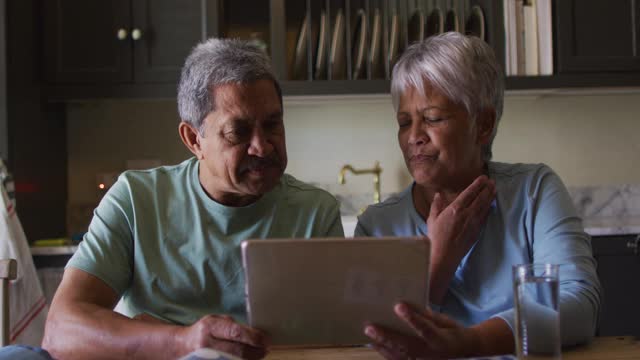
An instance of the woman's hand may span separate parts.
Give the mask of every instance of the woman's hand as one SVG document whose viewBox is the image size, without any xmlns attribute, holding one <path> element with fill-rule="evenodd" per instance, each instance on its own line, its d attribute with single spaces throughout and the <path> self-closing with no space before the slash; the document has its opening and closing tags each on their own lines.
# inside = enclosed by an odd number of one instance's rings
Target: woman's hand
<svg viewBox="0 0 640 360">
<path fill-rule="evenodd" d="M 394 312 L 414 330 L 416 336 L 406 335 L 374 325 L 366 325 L 365 334 L 372 339 L 374 348 L 387 359 L 443 359 L 472 356 L 481 352 L 479 334 L 472 328 L 463 327 L 444 315 L 435 313 L 430 310 L 418 310 L 404 303 L 399 303 L 394 308 Z"/>
<path fill-rule="evenodd" d="M 436 193 L 432 201 L 430 211 L 427 220 L 428 235 L 431 241 L 430 274 L 430 302 L 440 304 L 448 288 L 450 281 L 462 259 L 472 247 L 485 220 L 496 193 L 495 182 L 483 174 L 476 179 L 447 206 L 441 194 Z"/>
<path fill-rule="evenodd" d="M 256 329 L 235 322 L 230 316 L 220 315 L 209 315 L 202 318 L 191 326 L 183 327 L 179 329 L 176 337 L 181 344 L 183 355 L 200 348 L 207 347 L 234 355 L 244 359 L 261 359 L 267 354 L 267 338 L 264 333 Z"/>
</svg>

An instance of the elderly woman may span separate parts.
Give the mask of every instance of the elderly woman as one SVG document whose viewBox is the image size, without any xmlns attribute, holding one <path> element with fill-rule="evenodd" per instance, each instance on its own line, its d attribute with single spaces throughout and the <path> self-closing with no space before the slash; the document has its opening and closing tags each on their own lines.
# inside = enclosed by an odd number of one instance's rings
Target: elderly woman
<svg viewBox="0 0 640 360">
<path fill-rule="evenodd" d="M 356 230 L 356 236 L 427 236 L 431 239 L 430 278 L 430 309 L 418 309 L 403 303 L 395 305 L 394 312 L 415 330 L 415 336 L 406 336 L 375 325 L 365 326 L 365 333 L 372 339 L 374 347 L 387 358 L 479 356 L 514 352 L 514 322 L 512 265 L 524 263 L 551 263 L 562 264 L 559 300 L 562 343 L 566 345 L 589 341 L 595 330 L 601 291 L 591 250 L 590 238 L 584 231 L 581 221 L 561 180 L 550 168 L 542 164 L 504 164 L 490 161 L 492 144 L 502 112 L 504 87 L 502 73 L 491 48 L 481 40 L 456 33 L 446 33 L 409 46 L 393 68 L 391 92 L 398 125 L 398 142 L 414 182 L 398 195 L 371 206 L 360 216 Z"/>
</svg>

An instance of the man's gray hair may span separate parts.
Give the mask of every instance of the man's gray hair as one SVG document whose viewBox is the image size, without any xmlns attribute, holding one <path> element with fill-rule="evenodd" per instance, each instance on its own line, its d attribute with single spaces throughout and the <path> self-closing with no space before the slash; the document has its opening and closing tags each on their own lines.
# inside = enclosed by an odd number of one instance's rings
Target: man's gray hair
<svg viewBox="0 0 640 360">
<path fill-rule="evenodd" d="M 282 96 L 281 89 L 270 64 L 270 59 L 264 51 L 248 42 L 236 39 L 223 39 L 213 38 L 200 43 L 194 47 L 183 66 L 178 88 L 178 109 L 181 120 L 189 123 L 193 126 L 202 134 L 203 130 L 202 125 L 204 119 L 210 112 L 215 110 L 214 89 L 218 86 L 231 83 L 244 84 L 263 79 L 272 80 L 282 104 Z"/>
<path fill-rule="evenodd" d="M 475 120 L 480 112 L 487 109 L 495 110 L 496 118 L 494 127 L 489 144 L 482 149 L 485 161 L 491 159 L 492 153 L 492 144 L 497 132 L 497 127 L 503 111 L 504 79 L 502 71 L 490 46 L 479 38 L 472 36 L 466 36 L 456 32 L 450 32 L 431 37 L 423 41 L 412 45 L 405 50 L 393 69 L 391 84 L 391 92 L 394 109 L 398 110 L 400 98 L 403 92 L 410 88 L 414 88 L 424 97 L 425 82 L 445 96 L 452 102 L 465 107 L 470 117 Z"/>
</svg>

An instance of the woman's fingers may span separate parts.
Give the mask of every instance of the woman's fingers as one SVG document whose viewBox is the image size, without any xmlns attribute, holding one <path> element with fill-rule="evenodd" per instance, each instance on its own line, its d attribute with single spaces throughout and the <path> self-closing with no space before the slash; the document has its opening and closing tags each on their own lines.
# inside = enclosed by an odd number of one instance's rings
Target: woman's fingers
<svg viewBox="0 0 640 360">
<path fill-rule="evenodd" d="M 386 349 L 387 353 L 398 359 L 406 359 L 415 354 L 427 353 L 427 350 L 423 348 L 423 342 L 419 339 L 413 336 L 406 335 L 374 325 L 367 325 L 365 328 L 365 334 L 374 341 L 373 345 Z"/>
<path fill-rule="evenodd" d="M 495 182 L 492 180 L 488 180 L 487 183 L 477 195 L 469 206 L 469 208 L 473 210 L 477 210 L 481 209 L 488 208 L 495 197 L 496 191 L 495 186 Z"/>
<path fill-rule="evenodd" d="M 438 327 L 426 317 L 426 313 L 421 313 L 414 310 L 404 303 L 400 303 L 394 306 L 394 311 L 398 317 L 399 317 L 409 325 L 422 339 L 427 340 L 434 337 L 437 337 Z"/>
<path fill-rule="evenodd" d="M 445 315 L 440 313 L 434 312 L 430 310 L 425 310 L 425 316 L 433 321 L 438 327 L 443 328 L 458 328 L 462 326 L 457 322 Z"/>
<path fill-rule="evenodd" d="M 472 206 L 483 194 L 485 189 L 489 188 L 489 194 L 493 193 L 495 189 L 494 181 L 489 179 L 484 175 L 482 175 L 477 178 L 465 189 L 447 206 L 444 199 L 440 193 L 435 194 L 430 206 L 429 218 L 436 219 L 445 209 L 450 209 L 454 215 L 459 215 Z"/>
<path fill-rule="evenodd" d="M 431 209 L 430 207 L 429 217 L 437 218 L 440 214 L 446 207 L 443 199 L 440 193 L 436 193 L 431 203 Z"/>
<path fill-rule="evenodd" d="M 446 316 L 427 309 L 422 309 L 406 303 L 402 302 L 394 305 L 394 311 L 398 317 L 407 323 L 414 331 L 416 336 L 405 335 L 392 330 L 373 325 L 366 325 L 365 334 L 373 340 L 372 345 L 379 353 L 387 359 L 443 358 L 456 357 L 465 353 L 466 346 L 463 341 L 465 328 Z"/>
<path fill-rule="evenodd" d="M 372 339 L 377 345 L 385 348 L 395 354 L 406 354 L 408 351 L 408 345 L 406 339 L 401 337 L 397 336 L 390 331 L 374 325 L 367 325 L 365 328 L 365 335 Z"/>
<path fill-rule="evenodd" d="M 485 178 L 486 181 L 476 194 L 475 190 L 479 190 L 475 188 L 472 192 L 460 194 L 456 200 L 463 198 L 467 199 L 460 203 L 465 203 L 469 200 L 472 200 L 465 208 L 459 209 L 457 211 L 457 223 L 472 233 L 476 231 L 485 220 L 496 194 L 495 183 L 494 181 Z M 474 183 L 467 190 L 476 184 L 475 180 Z M 475 239 L 475 236 L 470 236 L 470 238 Z M 471 195 L 475 196 L 472 199 Z"/>
<path fill-rule="evenodd" d="M 419 334 L 424 338 L 431 338 L 437 335 L 440 330 L 445 330 L 450 329 L 461 328 L 461 325 L 456 322 L 452 319 L 443 314 L 434 312 L 429 309 L 419 309 L 412 305 L 402 302 L 400 302 L 394 306 L 394 313 L 406 322 Z"/>
<path fill-rule="evenodd" d="M 460 211 L 469 207 L 487 185 L 489 181 L 486 175 L 482 175 L 477 178 L 464 190 L 459 194 L 453 202 L 449 205 L 456 213 Z"/>
<path fill-rule="evenodd" d="M 491 204 L 495 198 L 496 192 L 495 186 L 492 180 L 487 187 L 485 187 L 474 201 L 469 208 L 470 216 L 468 216 L 468 224 L 471 229 L 475 229 L 479 228 L 481 224 L 485 221 L 490 209 L 491 209 Z"/>
</svg>

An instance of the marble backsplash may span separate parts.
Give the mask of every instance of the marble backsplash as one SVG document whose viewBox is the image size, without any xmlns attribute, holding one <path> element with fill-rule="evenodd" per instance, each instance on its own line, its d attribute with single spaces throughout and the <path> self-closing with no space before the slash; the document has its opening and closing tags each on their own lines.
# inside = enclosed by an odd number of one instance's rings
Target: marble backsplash
<svg viewBox="0 0 640 360">
<path fill-rule="evenodd" d="M 585 231 L 592 235 L 607 235 L 640 234 L 640 185 L 634 184 L 611 186 L 597 186 L 569 188 L 570 194 L 578 211 L 584 222 Z"/>
<path fill-rule="evenodd" d="M 605 186 L 570 187 L 569 192 L 573 200 L 579 215 L 583 218 L 586 231 L 593 235 L 632 234 L 640 233 L 640 184 L 629 184 L 625 185 Z M 350 217 L 358 214 L 373 202 L 373 193 L 356 194 L 334 193 L 341 204 L 341 216 Z M 394 193 L 383 193 L 381 197 L 385 199 Z"/>
<path fill-rule="evenodd" d="M 570 187 L 568 190 L 580 215 L 584 218 L 603 217 L 613 217 L 640 216 L 640 185 L 621 185 L 617 186 L 604 186 Z M 373 193 L 349 194 L 339 194 L 334 194 L 341 204 L 341 215 L 353 215 L 358 213 L 362 209 L 373 202 Z M 383 193 L 381 197 L 385 199 L 394 193 Z"/>
<path fill-rule="evenodd" d="M 616 217 L 633 217 L 640 216 L 640 185 L 622 185 L 618 186 L 603 186 L 581 187 L 569 188 L 569 192 L 580 215 L 586 219 L 593 218 Z"/>
</svg>

